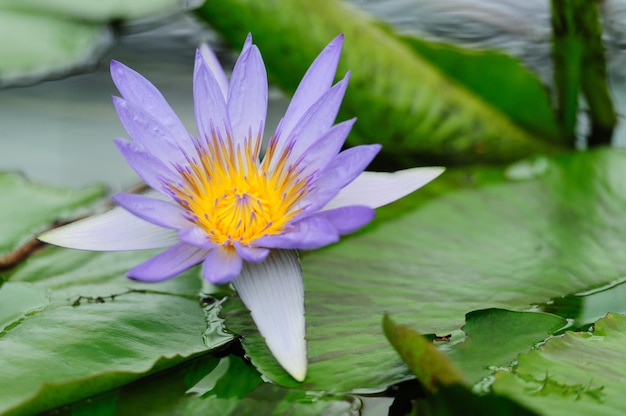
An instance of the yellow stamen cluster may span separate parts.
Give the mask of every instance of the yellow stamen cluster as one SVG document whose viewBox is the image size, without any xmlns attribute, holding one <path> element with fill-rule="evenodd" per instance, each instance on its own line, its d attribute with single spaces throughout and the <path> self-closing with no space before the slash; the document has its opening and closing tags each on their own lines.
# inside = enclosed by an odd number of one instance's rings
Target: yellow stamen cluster
<svg viewBox="0 0 626 416">
<path fill-rule="evenodd" d="M 206 148 L 198 146 L 198 159 L 189 162 L 188 169 L 180 169 L 185 183 L 181 186 L 169 185 L 181 205 L 191 214 L 195 223 L 206 231 L 212 243 L 223 245 L 231 245 L 237 241 L 243 244 L 247 244 L 261 237 L 275 235 L 282 233 L 291 219 L 300 211 L 295 205 L 307 191 L 307 182 L 299 177 L 294 166 L 287 166 L 287 150 L 282 151 L 277 163 L 271 164 L 277 148 L 272 140 L 262 163 L 257 160 L 261 139 L 247 140 L 243 146 L 234 147 L 230 140 L 221 140 L 215 137 L 207 143 Z"/>
</svg>

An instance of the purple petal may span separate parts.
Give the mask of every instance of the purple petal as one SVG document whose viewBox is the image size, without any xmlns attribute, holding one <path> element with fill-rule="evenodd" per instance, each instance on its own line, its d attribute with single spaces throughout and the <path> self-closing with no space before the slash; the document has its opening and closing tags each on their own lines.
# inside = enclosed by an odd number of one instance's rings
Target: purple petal
<svg viewBox="0 0 626 416">
<path fill-rule="evenodd" d="M 222 92 L 224 99 L 226 99 L 228 92 L 228 79 L 219 61 L 214 53 L 210 47 L 206 44 L 200 44 L 199 51 L 203 58 L 210 72 L 213 76 L 220 88 Z"/>
<path fill-rule="evenodd" d="M 38 237 L 42 241 L 64 247 L 83 250 L 106 251 L 118 251 L 137 250 L 168 247 L 178 243 L 178 238 L 175 232 L 155 225 L 138 218 L 121 207 L 117 207 L 102 214 L 93 216 L 64 226 L 47 231 Z"/>
<path fill-rule="evenodd" d="M 312 216 L 292 224 L 293 228 L 283 234 L 279 235 L 264 237 L 254 241 L 254 244 L 260 247 L 270 248 L 291 249 L 316 249 L 339 241 L 339 234 L 333 225 L 325 218 L 318 216 Z"/>
<path fill-rule="evenodd" d="M 128 211 L 140 218 L 156 225 L 171 229 L 180 229 L 191 225 L 190 221 L 185 218 L 186 210 L 177 205 L 161 200 L 147 197 L 142 195 L 122 193 L 113 197 L 113 200 Z"/>
<path fill-rule="evenodd" d="M 250 310 L 252 318 L 270 350 L 280 365 L 297 381 L 302 381 L 306 378 L 307 364 L 307 356 L 305 336 L 304 291 L 301 268 L 299 264 L 297 252 L 290 250 L 273 250 L 263 263 L 244 263 L 240 276 L 233 281 L 233 285 L 244 304 Z"/>
<path fill-rule="evenodd" d="M 179 163 L 185 160 L 181 148 L 188 154 L 194 149 L 192 140 L 188 133 L 181 137 L 173 137 L 169 131 L 158 121 L 140 108 L 125 100 L 118 97 L 113 97 L 113 102 L 122 124 L 134 142 L 145 149 L 159 159 L 165 162 L 171 161 L 175 163 Z"/>
<path fill-rule="evenodd" d="M 315 189 L 300 202 L 304 208 L 299 217 L 305 217 L 325 206 L 342 188 L 352 181 L 362 172 L 381 149 L 381 145 L 361 145 L 346 150 L 338 154 L 334 161 L 323 171 L 319 178 L 315 183 Z M 352 205 L 368 205 L 366 204 L 349 204 Z"/>
<path fill-rule="evenodd" d="M 242 48 L 241 54 L 244 54 L 252 45 L 252 34 L 250 33 L 248 33 L 244 42 L 244 44 Z"/>
<path fill-rule="evenodd" d="M 176 173 L 144 148 L 134 143 L 121 139 L 115 139 L 115 143 L 127 162 L 144 181 L 153 189 L 163 193 L 165 189 L 164 183 L 178 183 L 180 179 L 177 173 Z"/>
<path fill-rule="evenodd" d="M 194 100 L 194 109 L 196 122 L 200 138 L 208 139 L 212 137 L 214 132 L 220 134 L 225 140 L 230 130 L 230 121 L 228 117 L 225 99 L 222 90 L 207 66 L 199 50 L 196 54 L 196 60 L 194 70 L 193 86 Z"/>
<path fill-rule="evenodd" d="M 372 220 L 374 219 L 375 213 L 374 209 L 366 206 L 346 206 L 344 207 L 323 211 L 316 214 L 314 216 L 323 218 L 333 225 L 339 234 L 344 234 L 351 233 L 361 228 Z"/>
<path fill-rule="evenodd" d="M 375 208 L 385 205 L 403 197 L 415 191 L 440 175 L 445 169 L 441 167 L 422 167 L 403 170 L 392 173 L 370 172 L 362 172 L 357 178 L 342 189 L 339 192 L 323 209 L 328 210 L 335 208 L 352 205 L 363 205 Z"/>
<path fill-rule="evenodd" d="M 252 247 L 240 244 L 239 242 L 235 242 L 234 246 L 237 252 L 242 258 L 244 260 L 248 262 L 257 263 L 264 261 L 269 254 L 271 250 L 264 248 L 256 247 Z"/>
<path fill-rule="evenodd" d="M 159 121 L 169 132 L 171 137 L 180 138 L 187 138 L 188 134 L 186 129 L 178 117 L 157 88 L 141 75 L 135 71 L 116 61 L 111 61 L 111 74 L 113 81 L 124 98 L 151 115 L 155 119 Z"/>
<path fill-rule="evenodd" d="M 341 123 L 334 126 L 321 138 L 304 152 L 301 161 L 298 162 L 298 165 L 304 167 L 300 176 L 307 176 L 316 171 L 321 171 L 330 163 L 334 160 L 344 143 L 356 119 L 354 118 Z"/>
<path fill-rule="evenodd" d="M 306 112 L 288 136 L 282 130 L 279 142 L 278 154 L 280 154 L 285 146 L 289 146 L 293 141 L 293 149 L 289 157 L 291 163 L 294 163 L 303 153 L 308 148 L 313 145 L 330 129 L 334 122 L 346 89 L 349 78 L 349 73 L 345 78 L 330 89 Z"/>
<path fill-rule="evenodd" d="M 281 127 L 284 135 L 287 137 L 306 111 L 330 88 L 334 79 L 342 47 L 343 39 L 343 35 L 339 35 L 332 41 L 327 46 L 318 56 L 307 71 L 299 85 L 286 111 Z"/>
<path fill-rule="evenodd" d="M 242 268 L 242 259 L 239 255 L 236 250 L 230 247 L 218 246 L 211 250 L 206 257 L 203 264 L 203 277 L 210 282 L 214 284 L 224 284 L 229 282 L 236 278 L 240 273 Z"/>
<path fill-rule="evenodd" d="M 173 277 L 201 262 L 207 254 L 207 250 L 199 249 L 183 243 L 179 243 L 130 270 L 127 275 L 129 278 L 149 282 L 159 282 Z"/>
<path fill-rule="evenodd" d="M 266 70 L 259 51 L 255 45 L 251 45 L 240 56 L 235 65 L 231 78 L 227 104 L 232 127 L 233 143 L 243 143 L 245 138 L 262 139 L 267 109 L 267 100 L 268 88 Z"/>
<path fill-rule="evenodd" d="M 215 243 L 211 242 L 208 235 L 202 228 L 195 226 L 188 227 L 180 230 L 179 235 L 180 240 L 188 244 L 199 248 L 210 249 L 217 247 Z"/>
</svg>

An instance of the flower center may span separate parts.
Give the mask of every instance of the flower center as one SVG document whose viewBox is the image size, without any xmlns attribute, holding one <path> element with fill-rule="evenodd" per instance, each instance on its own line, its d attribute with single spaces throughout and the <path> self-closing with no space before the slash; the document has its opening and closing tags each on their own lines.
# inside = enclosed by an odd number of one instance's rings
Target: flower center
<svg viewBox="0 0 626 416">
<path fill-rule="evenodd" d="M 286 228 L 290 220 L 301 211 L 296 204 L 308 190 L 307 182 L 300 179 L 295 168 L 286 166 L 288 149 L 285 150 L 275 164 L 270 163 L 275 150 L 275 140 L 270 141 L 265 159 L 260 164 L 257 159 L 261 139 L 246 141 L 242 147 L 233 148 L 231 141 L 214 137 L 203 146 L 198 145 L 198 158 L 189 158 L 189 165 L 177 168 L 184 180 L 181 184 L 169 185 L 175 200 L 188 211 L 190 219 L 206 231 L 212 244 L 231 245 L 237 241 L 243 244 L 248 244 L 261 237 L 281 234 Z"/>
</svg>

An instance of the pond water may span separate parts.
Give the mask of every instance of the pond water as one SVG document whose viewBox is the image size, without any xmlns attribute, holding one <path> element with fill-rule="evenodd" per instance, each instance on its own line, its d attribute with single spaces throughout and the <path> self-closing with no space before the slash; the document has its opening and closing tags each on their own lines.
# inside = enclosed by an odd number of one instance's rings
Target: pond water
<svg viewBox="0 0 626 416">
<path fill-rule="evenodd" d="M 111 103 L 111 95 L 119 95 L 110 77 L 108 64 L 113 58 L 138 71 L 158 87 L 190 131 L 196 131 L 193 115 L 192 78 L 195 49 L 200 42 L 207 41 L 215 48 L 226 68 L 231 68 L 236 56 L 224 46 L 210 30 L 188 14 L 164 21 L 155 21 L 148 27 L 141 23 L 121 28 L 126 32 L 99 62 L 92 72 L 71 76 L 64 79 L 46 81 L 36 85 L 0 90 L 0 169 L 19 171 L 34 181 L 60 186 L 80 187 L 102 182 L 115 191 L 119 191 L 136 183 L 139 179 L 120 154 L 113 142 L 114 137 L 128 138 Z M 270 90 L 270 105 L 267 131 L 272 131 L 289 101 L 276 88 Z"/>
</svg>

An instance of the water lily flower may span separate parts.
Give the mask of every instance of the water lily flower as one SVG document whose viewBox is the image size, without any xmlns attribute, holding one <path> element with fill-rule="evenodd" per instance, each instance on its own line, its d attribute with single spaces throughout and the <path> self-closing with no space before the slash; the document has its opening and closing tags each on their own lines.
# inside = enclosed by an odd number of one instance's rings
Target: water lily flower
<svg viewBox="0 0 626 416">
<path fill-rule="evenodd" d="M 232 283 L 278 362 L 297 380 L 305 379 L 307 367 L 305 333 L 303 280 L 296 250 L 314 249 L 337 242 L 340 236 L 357 230 L 372 220 L 375 208 L 393 201 L 417 189 L 440 174 L 443 168 L 417 168 L 391 173 L 363 172 L 380 149 L 380 145 L 363 145 L 340 151 L 355 119 L 334 123 L 348 83 L 349 74 L 333 85 L 343 39 L 339 35 L 317 57 L 300 83 L 286 112 L 261 157 L 267 106 L 267 76 L 260 52 L 248 35 L 229 81 L 212 51 L 204 44 L 196 52 L 193 86 L 197 136 L 190 134 L 156 87 L 135 71 L 116 61 L 111 62 L 112 79 L 123 96 L 112 99 L 121 121 L 132 141 L 116 139 L 115 143 L 132 168 L 159 196 L 121 193 L 113 198 L 120 207 L 45 233 L 38 238 L 46 242 L 74 249 L 109 251 L 168 248 L 161 253 L 130 270 L 127 277 L 148 282 L 156 282 L 171 278 L 202 262 L 202 277 L 215 284 Z"/>
</svg>

